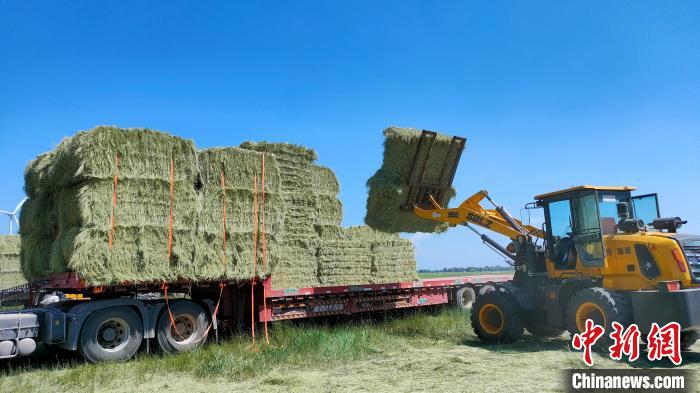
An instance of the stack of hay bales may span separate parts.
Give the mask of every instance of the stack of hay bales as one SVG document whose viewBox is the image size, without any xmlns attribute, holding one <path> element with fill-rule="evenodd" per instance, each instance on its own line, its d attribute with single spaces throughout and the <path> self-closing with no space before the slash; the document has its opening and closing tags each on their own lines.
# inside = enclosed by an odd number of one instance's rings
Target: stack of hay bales
<svg viewBox="0 0 700 393">
<path fill-rule="evenodd" d="M 20 237 L 17 235 L 0 235 L 0 289 L 5 289 L 14 287 L 26 283 L 26 281 L 21 273 L 20 262 Z"/>
<path fill-rule="evenodd" d="M 368 189 L 367 212 L 365 219 L 366 224 L 376 229 L 387 232 L 443 232 L 448 228 L 448 224 L 419 218 L 410 211 L 401 211 L 401 207 L 406 201 L 411 164 L 416 152 L 421 134 L 420 129 L 389 127 L 384 132 L 384 154 L 382 166 L 367 182 Z M 443 167 L 446 161 L 451 161 L 455 157 L 448 155 L 452 138 L 439 133 L 433 142 L 431 160 L 426 163 L 423 179 L 426 183 L 439 183 Z M 449 201 L 455 194 L 454 189 L 440 197 L 437 202 L 443 206 L 447 206 Z M 423 164 L 418 162 L 419 167 Z"/>
<path fill-rule="evenodd" d="M 263 153 L 234 147 L 200 150 L 197 155 L 200 173 L 202 206 L 197 225 L 195 249 L 195 257 L 201 274 L 207 277 L 217 277 L 225 269 L 225 277 L 238 278 L 253 277 L 255 236 L 257 238 L 258 248 L 256 264 L 258 275 L 266 274 L 277 262 L 279 254 L 279 247 L 283 234 L 284 202 L 282 198 L 280 174 L 277 161 L 273 155 L 265 155 L 265 181 L 264 206 L 262 192 L 262 167 Z M 257 213 L 254 206 L 257 197 Z M 224 216 L 226 224 L 224 233 Z"/>
<path fill-rule="evenodd" d="M 369 245 L 367 252 L 371 259 L 370 269 L 367 282 L 376 283 L 383 283 L 403 281 L 411 281 L 417 278 L 415 254 L 412 242 L 407 239 L 402 239 L 399 235 L 379 231 L 367 226 L 356 226 L 358 227 L 343 228 L 337 236 L 342 239 L 358 242 Z"/>
<path fill-rule="evenodd" d="M 197 269 L 193 266 L 194 226 L 198 209 L 198 197 L 193 187 L 197 174 L 196 153 L 192 142 L 163 133 L 141 129 L 126 130 L 113 127 L 99 127 L 63 140 L 54 151 L 40 157 L 28 166 L 25 176 L 29 199 L 22 211 L 23 269 L 28 278 L 67 271 L 79 272 L 86 281 L 97 284 L 183 278 L 197 278 Z M 172 254 L 168 256 L 170 230 L 171 182 L 173 187 Z M 24 241 L 24 237 L 40 239 L 50 246 L 37 249 L 34 241 Z M 112 248 L 106 241 L 114 228 Z M 115 220 L 112 228 L 112 206 Z M 45 229 L 36 229 L 41 224 Z"/>
<path fill-rule="evenodd" d="M 97 285 L 131 282 L 186 280 L 247 279 L 272 273 L 275 287 L 357 284 L 415 278 L 415 262 L 411 245 L 395 236 L 371 230 L 341 229 L 342 205 L 338 199 L 339 183 L 333 171 L 315 163 L 317 153 L 304 147 L 285 143 L 247 142 L 240 146 L 196 150 L 193 142 L 152 130 L 98 127 L 63 140 L 56 149 L 33 160 L 25 170 L 25 188 L 29 198 L 20 215 L 22 236 L 21 249 L 22 271 L 29 280 L 53 273 L 77 272 L 87 283 Z M 264 209 L 262 189 L 263 156 L 265 160 Z"/>
<path fill-rule="evenodd" d="M 241 148 L 270 154 L 274 156 L 279 166 L 280 180 L 280 192 L 284 205 L 284 218 L 281 231 L 284 235 L 279 248 L 279 256 L 274 267 L 274 275 L 273 284 L 278 287 L 306 287 L 319 285 L 317 253 L 319 241 L 317 232 L 315 228 L 319 215 L 318 196 L 314 181 L 315 161 L 317 156 L 315 151 L 298 145 L 285 143 L 251 142 L 243 142 Z"/>
</svg>

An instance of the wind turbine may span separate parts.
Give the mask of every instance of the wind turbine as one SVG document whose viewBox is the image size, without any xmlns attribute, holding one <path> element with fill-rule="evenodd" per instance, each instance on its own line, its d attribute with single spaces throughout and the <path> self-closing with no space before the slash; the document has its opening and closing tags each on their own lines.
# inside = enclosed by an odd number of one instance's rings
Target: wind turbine
<svg viewBox="0 0 700 393">
<path fill-rule="evenodd" d="M 0 211 L 1 214 L 4 214 L 8 216 L 9 220 L 9 234 L 13 234 L 13 220 L 17 225 L 19 228 L 19 222 L 16 216 L 20 209 L 27 200 L 29 198 L 25 197 L 16 207 L 12 212 L 1 210 Z"/>
</svg>

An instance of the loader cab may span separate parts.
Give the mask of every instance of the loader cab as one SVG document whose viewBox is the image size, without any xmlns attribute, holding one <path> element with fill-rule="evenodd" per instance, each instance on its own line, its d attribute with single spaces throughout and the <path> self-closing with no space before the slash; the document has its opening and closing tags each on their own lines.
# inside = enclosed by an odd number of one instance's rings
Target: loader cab
<svg viewBox="0 0 700 393">
<path fill-rule="evenodd" d="M 536 196 L 537 204 L 544 208 L 546 232 L 546 252 L 555 270 L 572 270 L 578 268 L 596 268 L 605 266 L 606 249 L 604 239 L 618 233 L 621 220 L 639 218 L 648 222 L 658 217 L 658 205 L 656 195 L 652 194 L 632 198 L 633 187 L 614 187 L 580 186 L 564 190 Z"/>
</svg>

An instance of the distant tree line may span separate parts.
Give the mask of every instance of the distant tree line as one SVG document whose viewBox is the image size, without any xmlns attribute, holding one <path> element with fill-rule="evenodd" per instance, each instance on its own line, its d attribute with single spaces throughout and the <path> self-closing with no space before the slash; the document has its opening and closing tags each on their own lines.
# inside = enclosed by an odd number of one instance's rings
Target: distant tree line
<svg viewBox="0 0 700 393">
<path fill-rule="evenodd" d="M 495 265 L 493 266 L 488 266 L 472 267 L 474 266 L 466 267 L 454 267 L 438 269 L 419 269 L 418 272 L 421 273 L 428 273 L 451 272 L 474 272 L 497 271 L 512 271 L 515 269 L 511 266 Z"/>
</svg>

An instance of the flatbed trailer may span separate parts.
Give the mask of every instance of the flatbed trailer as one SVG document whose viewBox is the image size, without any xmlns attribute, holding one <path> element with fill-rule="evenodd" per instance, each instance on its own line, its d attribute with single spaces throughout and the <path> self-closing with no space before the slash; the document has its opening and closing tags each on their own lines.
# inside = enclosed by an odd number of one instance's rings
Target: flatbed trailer
<svg viewBox="0 0 700 393">
<path fill-rule="evenodd" d="M 0 359 L 31 355 L 38 343 L 81 353 L 88 361 L 125 360 L 131 357 L 140 349 L 149 350 L 154 343 L 164 352 L 175 353 L 193 349 L 212 337 L 218 341 L 219 332 L 245 332 L 261 323 L 273 323 L 286 320 L 344 315 L 451 304 L 467 309 L 476 297 L 493 289 L 495 284 L 510 280 L 512 275 L 479 275 L 421 279 L 405 282 L 275 289 L 272 276 L 249 280 L 149 282 L 102 286 L 90 286 L 72 272 L 50 276 L 17 289 L 29 296 L 24 309 L 0 312 Z M 6 292 L 2 296 L 17 297 L 17 293 Z"/>
</svg>

